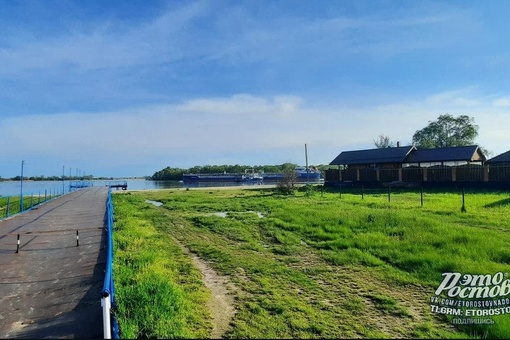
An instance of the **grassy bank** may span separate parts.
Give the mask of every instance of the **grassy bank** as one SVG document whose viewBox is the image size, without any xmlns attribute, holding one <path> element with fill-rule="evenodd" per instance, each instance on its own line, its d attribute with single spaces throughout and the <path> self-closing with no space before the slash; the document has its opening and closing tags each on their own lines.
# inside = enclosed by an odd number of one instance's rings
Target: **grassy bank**
<svg viewBox="0 0 510 340">
<path fill-rule="evenodd" d="M 17 214 L 21 211 L 20 196 L 11 196 L 9 197 L 0 197 L 0 219 L 1 219 Z M 23 196 L 23 211 L 27 210 L 45 201 L 45 196 Z M 50 197 L 46 197 L 46 201 L 50 199 Z"/>
<path fill-rule="evenodd" d="M 231 190 L 171 190 L 114 195 L 117 223 L 115 234 L 115 277 L 117 285 L 120 323 L 124 337 L 205 337 L 211 329 L 209 313 L 204 307 L 207 293 L 198 273 L 176 242 L 177 241 L 209 263 L 216 271 L 227 276 L 236 287 L 235 292 L 237 313 L 226 336 L 237 338 L 266 338 L 429 337 L 451 338 L 471 336 L 510 337 L 510 324 L 505 316 L 494 318 L 496 325 L 454 328 L 446 316 L 430 313 L 429 301 L 445 272 L 488 274 L 507 272 L 510 259 L 510 223 L 507 219 L 510 209 L 510 199 L 503 193 L 467 194 L 463 213 L 460 193 L 425 193 L 423 208 L 419 192 L 405 191 L 392 193 L 390 203 L 386 192 L 344 193 L 304 190 L 293 196 L 281 196 L 269 189 Z M 164 203 L 159 207 L 146 203 L 146 199 Z"/>
</svg>

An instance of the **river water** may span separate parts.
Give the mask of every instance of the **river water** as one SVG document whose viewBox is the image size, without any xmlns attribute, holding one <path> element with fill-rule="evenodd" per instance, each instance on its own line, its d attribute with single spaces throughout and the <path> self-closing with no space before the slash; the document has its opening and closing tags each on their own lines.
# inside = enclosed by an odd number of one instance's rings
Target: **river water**
<svg viewBox="0 0 510 340">
<path fill-rule="evenodd" d="M 85 181 L 92 183 L 93 186 L 105 186 L 110 182 L 127 181 L 127 190 L 151 190 L 158 189 L 179 188 L 233 186 L 247 185 L 247 183 L 223 182 L 204 182 L 184 183 L 180 181 L 156 181 L 141 179 L 117 179 L 115 180 L 101 180 Z M 77 183 L 73 181 L 31 181 L 23 180 L 23 195 L 43 195 L 52 193 L 59 194 L 63 192 L 68 194 L 70 183 Z M 21 191 L 21 181 L 2 181 L 0 184 L 0 196 L 13 196 L 20 195 Z"/>
</svg>

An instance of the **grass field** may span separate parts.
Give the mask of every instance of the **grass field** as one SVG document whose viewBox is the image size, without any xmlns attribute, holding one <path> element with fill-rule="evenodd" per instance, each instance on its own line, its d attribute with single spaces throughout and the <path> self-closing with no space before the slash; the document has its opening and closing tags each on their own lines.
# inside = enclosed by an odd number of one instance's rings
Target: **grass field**
<svg viewBox="0 0 510 340">
<path fill-rule="evenodd" d="M 445 272 L 484 274 L 507 273 L 510 260 L 510 194 L 496 192 L 480 193 L 466 192 L 464 212 L 460 192 L 443 192 L 425 193 L 422 207 L 419 191 L 398 191 L 392 193 L 390 203 L 386 191 L 346 192 L 322 192 L 310 186 L 288 196 L 280 195 L 272 189 L 233 189 L 169 190 L 114 194 L 116 225 L 114 236 L 114 275 L 117 287 L 118 316 L 123 338 L 169 337 L 208 338 L 213 326 L 210 311 L 204 306 L 210 296 L 186 249 L 205 261 L 218 273 L 227 277 L 234 287 L 231 291 L 235 298 L 236 313 L 225 338 L 421 338 L 510 337 L 510 323 L 507 315 L 492 317 L 496 324 L 479 326 L 453 326 L 448 316 L 431 313 L 429 303 Z M 155 206 L 145 200 L 161 202 L 162 206 Z"/>
</svg>

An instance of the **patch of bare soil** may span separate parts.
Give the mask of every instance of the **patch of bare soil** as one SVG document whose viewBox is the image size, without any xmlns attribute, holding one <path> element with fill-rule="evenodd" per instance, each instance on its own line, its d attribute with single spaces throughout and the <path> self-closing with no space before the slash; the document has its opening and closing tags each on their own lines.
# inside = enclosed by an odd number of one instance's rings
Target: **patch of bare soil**
<svg viewBox="0 0 510 340">
<path fill-rule="evenodd" d="M 204 283 L 211 293 L 211 297 L 207 304 L 209 310 L 212 318 L 213 328 L 210 337 L 212 339 L 218 339 L 222 337 L 230 327 L 230 324 L 234 317 L 236 312 L 234 298 L 231 292 L 235 287 L 229 282 L 228 277 L 220 275 L 205 262 L 196 255 L 192 253 L 177 240 L 174 237 L 174 240 L 183 250 L 187 254 L 191 257 L 196 268 L 199 269 L 202 274 Z"/>
</svg>

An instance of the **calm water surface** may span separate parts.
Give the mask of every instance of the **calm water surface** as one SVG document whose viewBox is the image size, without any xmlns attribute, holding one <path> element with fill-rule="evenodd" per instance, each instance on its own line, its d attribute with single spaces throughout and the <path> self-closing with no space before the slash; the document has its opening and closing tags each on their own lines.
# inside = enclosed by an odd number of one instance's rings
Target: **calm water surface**
<svg viewBox="0 0 510 340">
<path fill-rule="evenodd" d="M 149 190 L 175 188 L 202 187 L 232 186 L 247 185 L 247 183 L 213 182 L 184 183 L 179 181 L 155 181 L 140 179 L 118 179 L 113 181 L 107 180 L 96 180 L 90 181 L 93 186 L 106 186 L 108 182 L 123 181 L 127 181 L 128 186 L 128 190 Z M 23 180 L 23 195 L 45 195 L 45 192 L 54 194 L 69 193 L 69 184 L 75 181 L 31 181 Z M 0 183 L 0 196 L 13 196 L 20 195 L 21 191 L 21 185 L 20 181 L 4 181 Z"/>
</svg>

